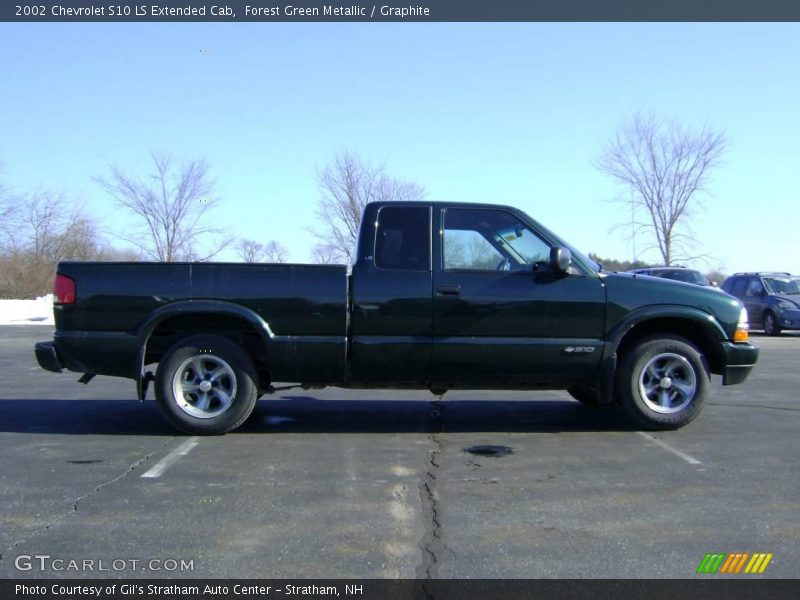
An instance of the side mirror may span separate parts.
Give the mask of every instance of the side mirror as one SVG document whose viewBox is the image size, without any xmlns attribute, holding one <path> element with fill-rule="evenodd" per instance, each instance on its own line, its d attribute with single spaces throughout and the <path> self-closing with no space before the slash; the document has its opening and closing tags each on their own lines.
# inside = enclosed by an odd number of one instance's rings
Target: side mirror
<svg viewBox="0 0 800 600">
<path fill-rule="evenodd" d="M 556 246 L 550 249 L 550 266 L 553 271 L 556 272 L 566 273 L 569 269 L 572 263 L 571 256 L 571 252 L 568 248 L 560 246 Z"/>
</svg>

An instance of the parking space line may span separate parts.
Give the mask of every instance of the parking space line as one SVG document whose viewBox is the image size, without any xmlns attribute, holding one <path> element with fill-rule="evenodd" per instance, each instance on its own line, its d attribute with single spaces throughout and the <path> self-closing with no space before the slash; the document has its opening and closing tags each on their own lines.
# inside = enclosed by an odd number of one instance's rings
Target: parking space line
<svg viewBox="0 0 800 600">
<path fill-rule="evenodd" d="M 141 475 L 141 478 L 158 478 L 181 457 L 187 455 L 199 442 L 199 437 L 194 436 L 176 448 L 157 463 L 149 470 Z"/>
<path fill-rule="evenodd" d="M 682 452 L 660 440 L 654 438 L 646 433 L 637 430 L 638 434 L 656 445 L 679 457 L 692 465 L 699 465 L 703 463 L 689 455 Z"/>
</svg>

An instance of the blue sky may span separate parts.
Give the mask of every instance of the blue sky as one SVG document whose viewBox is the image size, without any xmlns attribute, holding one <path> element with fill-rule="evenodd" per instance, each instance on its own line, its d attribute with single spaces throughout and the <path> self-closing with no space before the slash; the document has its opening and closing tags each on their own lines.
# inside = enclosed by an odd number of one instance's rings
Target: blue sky
<svg viewBox="0 0 800 600">
<path fill-rule="evenodd" d="M 604 201 L 619 194 L 614 184 L 591 165 L 622 120 L 640 110 L 670 117 L 692 127 L 706 123 L 726 131 L 731 146 L 724 165 L 715 172 L 705 206 L 691 221 L 700 252 L 711 256 L 700 268 L 722 267 L 726 272 L 775 268 L 800 273 L 797 208 L 800 197 L 800 24 L 558 24 L 262 23 L 0 24 L 0 30 L 0 154 L 6 183 L 18 191 L 42 187 L 68 191 L 111 226 L 125 228 L 125 217 L 92 179 L 113 163 L 130 170 L 147 168 L 150 148 L 183 157 L 205 155 L 212 166 L 224 204 L 213 218 L 244 238 L 281 241 L 297 263 L 309 260 L 312 241 L 304 229 L 312 224 L 318 193 L 314 174 L 344 148 L 374 162 L 385 162 L 390 174 L 424 185 L 429 199 L 504 203 L 519 206 L 582 250 L 620 259 L 632 257 L 632 243 L 612 227 L 626 215 Z M 640 236 L 635 243 L 640 252 L 648 242 Z M 639 257 L 656 262 L 652 252 Z"/>
</svg>

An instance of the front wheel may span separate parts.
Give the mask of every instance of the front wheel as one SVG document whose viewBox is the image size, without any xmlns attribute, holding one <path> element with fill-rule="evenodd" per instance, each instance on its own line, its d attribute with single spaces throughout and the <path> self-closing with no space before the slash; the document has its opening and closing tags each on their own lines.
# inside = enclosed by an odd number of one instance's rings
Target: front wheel
<svg viewBox="0 0 800 600">
<path fill-rule="evenodd" d="M 657 430 L 677 429 L 691 422 L 700 412 L 707 396 L 710 383 L 708 371 L 702 355 L 696 347 L 687 340 L 676 336 L 661 335 L 645 338 L 628 350 L 622 360 L 617 379 L 617 390 L 621 406 L 632 419 L 645 428 Z"/>
<path fill-rule="evenodd" d="M 780 335 L 781 329 L 775 316 L 771 311 L 767 311 L 764 315 L 763 319 L 764 321 L 764 330 L 765 334 L 771 336 L 775 336 Z"/>
<path fill-rule="evenodd" d="M 159 364 L 155 381 L 155 391 L 156 399 L 165 417 L 173 426 L 187 433 L 202 434 L 223 434 L 238 428 L 248 417 L 254 408 L 257 396 L 257 375 L 250 358 L 243 349 L 226 338 L 214 335 L 195 335 L 179 341 L 164 355 Z"/>
</svg>

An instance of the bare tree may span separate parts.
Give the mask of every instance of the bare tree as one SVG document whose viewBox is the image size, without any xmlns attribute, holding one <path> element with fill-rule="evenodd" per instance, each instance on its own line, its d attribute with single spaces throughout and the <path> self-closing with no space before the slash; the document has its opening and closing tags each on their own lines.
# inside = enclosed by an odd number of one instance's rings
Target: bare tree
<svg viewBox="0 0 800 600">
<path fill-rule="evenodd" d="M 9 227 L 13 228 L 12 224 L 16 219 L 18 212 L 18 204 L 17 199 L 12 196 L 2 180 L 0 180 L 0 221 L 3 225 L 0 229 L 0 233 L 3 237 L 0 241 L 4 247 L 8 240 L 5 236 Z M 4 169 L 4 163 L 0 161 L 0 175 Z"/>
<path fill-rule="evenodd" d="M 152 259 L 164 262 L 180 260 L 208 260 L 225 248 L 231 241 L 230 237 L 221 238 L 224 234 L 223 229 L 208 224 L 210 210 L 220 203 L 214 192 L 214 183 L 210 178 L 208 165 L 204 158 L 196 158 L 177 165 L 169 155 L 151 152 L 152 170 L 145 178 L 125 173 L 118 166 L 110 165 L 110 175 L 94 178 L 121 206 L 131 212 L 137 218 L 139 230 L 129 237 L 121 235 L 119 237 L 133 243 Z M 203 240 L 211 244 L 204 254 L 199 253 Z"/>
<path fill-rule="evenodd" d="M 317 244 L 312 250 L 312 261 L 317 264 L 327 265 L 328 264 L 334 264 L 338 261 L 336 256 L 329 247 L 322 244 Z"/>
<path fill-rule="evenodd" d="M 351 262 L 364 206 L 370 201 L 399 201 L 422 200 L 426 194 L 425 189 L 416 183 L 395 179 L 386 174 L 384 165 L 373 165 L 346 151 L 336 154 L 333 162 L 317 173 L 317 182 L 321 195 L 317 205 L 316 215 L 320 223 L 320 228 L 312 232 L 319 241 L 312 254 L 317 261 L 338 262 Z"/>
<path fill-rule="evenodd" d="M 265 249 L 265 254 L 269 262 L 278 263 L 286 263 L 288 258 L 288 249 L 277 241 L 272 240 L 267 245 Z"/>
<path fill-rule="evenodd" d="M 288 257 L 288 252 L 287 248 L 278 242 L 273 240 L 266 244 L 266 245 L 256 241 L 248 239 L 240 239 L 237 245 L 237 252 L 242 261 L 248 263 L 262 262 L 285 263 Z"/>
<path fill-rule="evenodd" d="M 14 194 L 0 182 L 0 298 L 27 298 L 41 296 L 50 292 L 57 264 L 62 260 L 131 260 L 141 257 L 129 250 L 119 250 L 107 244 L 102 238 L 96 221 L 86 213 L 81 202 L 66 194 L 43 189 L 24 194 Z"/>
<path fill-rule="evenodd" d="M 255 263 L 260 261 L 264 251 L 264 245 L 256 241 L 248 239 L 240 239 L 237 244 L 237 253 L 242 262 L 249 263 Z"/>
<path fill-rule="evenodd" d="M 635 226 L 652 234 L 664 264 L 669 265 L 677 258 L 691 258 L 684 254 L 692 241 L 687 232 L 685 220 L 700 203 L 700 194 L 706 190 L 712 170 L 719 165 L 728 145 L 724 132 L 713 130 L 707 125 L 698 130 L 688 130 L 673 120 L 637 115 L 624 123 L 603 151 L 596 164 L 597 168 L 611 177 L 629 192 L 633 210 L 645 215 L 643 222 L 632 216 Z"/>
<path fill-rule="evenodd" d="M 0 262 L 0 296 L 16 298 L 26 298 L 49 293 L 57 263 L 62 260 L 88 260 L 96 258 L 100 247 L 97 226 L 91 218 L 85 215 L 79 204 L 65 195 L 43 190 L 28 195 L 15 198 L 12 213 L 0 222 L 0 236 L 2 240 L 2 254 Z"/>
<path fill-rule="evenodd" d="M 78 206 L 62 194 L 57 194 L 44 189 L 28 195 L 14 197 L 4 208 L 4 217 L 0 223 L 0 233 L 2 237 L 4 250 L 10 254 L 28 254 L 40 260 L 58 260 L 66 258 L 65 245 L 72 240 L 72 234 L 80 236 L 91 226 L 89 219 L 82 214 Z"/>
</svg>

